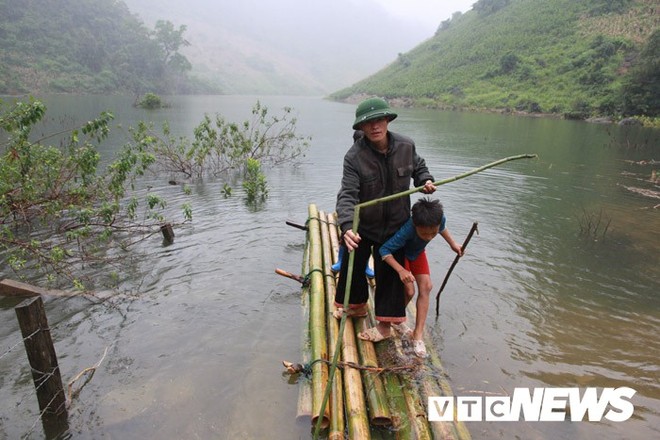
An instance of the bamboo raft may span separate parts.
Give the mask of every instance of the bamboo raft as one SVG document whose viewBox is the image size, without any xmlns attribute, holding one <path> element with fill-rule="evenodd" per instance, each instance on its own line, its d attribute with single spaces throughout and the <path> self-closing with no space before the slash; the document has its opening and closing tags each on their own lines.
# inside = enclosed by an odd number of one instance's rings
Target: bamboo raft
<svg viewBox="0 0 660 440">
<path fill-rule="evenodd" d="M 338 255 L 339 235 L 335 214 L 319 211 L 314 204 L 309 204 L 306 229 L 307 233 L 302 268 L 303 278 L 278 269 L 278 273 L 302 282 L 302 301 L 301 348 L 303 365 L 284 362 L 290 373 L 305 372 L 300 376 L 297 418 L 310 418 L 315 438 L 323 428 L 323 437 L 331 440 L 348 438 L 358 440 L 374 438 L 419 439 L 447 439 L 464 440 L 472 438 L 463 422 L 429 422 L 427 408 L 428 396 L 454 396 L 438 355 L 425 334 L 425 340 L 429 357 L 420 360 L 413 353 L 408 341 L 399 335 L 376 344 L 358 339 L 356 334 L 374 325 L 373 310 L 373 282 L 371 282 L 371 300 L 368 317 L 345 318 L 343 332 L 339 320 L 333 318 L 336 275 L 330 270 Z M 330 380 L 337 339 L 342 337 L 334 378 Z M 407 316 L 414 316 L 414 301 L 410 302 Z M 332 387 L 326 395 L 328 384 Z"/>
</svg>

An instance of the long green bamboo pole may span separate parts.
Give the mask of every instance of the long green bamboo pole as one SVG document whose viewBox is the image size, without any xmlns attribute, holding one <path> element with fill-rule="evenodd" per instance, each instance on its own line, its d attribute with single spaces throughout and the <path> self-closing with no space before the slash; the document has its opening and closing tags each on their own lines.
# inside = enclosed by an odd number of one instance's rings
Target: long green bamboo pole
<svg viewBox="0 0 660 440">
<path fill-rule="evenodd" d="M 308 225 L 308 235 L 310 242 L 310 278 L 311 282 L 310 299 L 310 332 L 312 355 L 313 360 L 322 359 L 327 359 L 327 347 L 325 313 L 325 301 L 323 283 L 321 238 L 317 207 L 312 203 L 308 209 L 309 220 Z M 316 425 L 317 429 L 329 427 L 329 412 L 326 407 L 327 397 L 332 386 L 328 379 L 328 368 L 324 362 L 315 362 L 312 367 L 312 423 Z M 335 374 L 336 368 L 331 372 L 330 377 Z"/>
<path fill-rule="evenodd" d="M 369 420 L 372 425 L 379 426 L 387 426 L 391 425 L 391 417 L 387 403 L 387 398 L 380 375 L 374 371 L 362 370 L 361 374 L 364 393 L 367 399 Z M 352 329 L 348 326 L 351 322 L 347 320 L 347 326 L 345 334 L 354 335 L 354 339 L 357 344 L 357 350 L 359 355 L 360 365 L 367 366 L 378 367 L 378 363 L 375 350 L 372 342 L 364 341 L 356 337 L 356 334 L 367 329 L 366 318 L 353 318 L 352 322 L 354 329 Z M 328 214 L 329 229 L 333 255 L 337 255 L 339 246 L 338 227 L 336 224 L 336 215 L 333 213 Z"/>
<path fill-rule="evenodd" d="M 510 161 L 528 158 L 534 158 L 539 157 L 535 154 L 520 154 L 522 155 L 512 156 L 498 160 L 453 177 L 433 182 L 436 187 L 462 179 Z M 419 186 L 406 191 L 401 192 L 388 196 L 368 201 L 355 205 L 353 220 L 353 229 L 356 233 L 359 229 L 359 216 L 361 208 L 393 200 L 419 192 L 423 190 L 424 186 Z M 354 253 L 349 251 L 349 265 L 347 275 L 343 307 L 347 309 L 349 305 L 350 297 L 350 292 L 353 274 L 354 258 Z M 330 381 L 332 377 L 337 367 L 339 346 L 337 347 L 330 368 Z M 322 411 L 325 407 L 329 397 L 330 391 L 328 387 L 325 393 L 321 409 Z M 346 320 L 346 316 L 343 316 L 340 325 L 339 334 L 343 335 Z M 314 434 L 314 438 L 318 438 L 321 426 L 318 422 Z M 339 345 L 341 340 L 341 336 L 336 344 Z"/>
<path fill-rule="evenodd" d="M 337 321 L 332 314 L 335 292 L 334 277 L 332 277 L 330 268 L 332 259 L 331 250 L 327 220 L 327 215 L 322 211 L 318 213 L 320 226 L 322 250 L 323 262 L 323 277 L 325 289 L 327 307 L 325 313 L 327 325 L 329 356 L 334 357 L 333 347 L 337 346 L 338 333 L 339 327 Z M 343 383 L 341 371 L 336 370 L 333 378 L 330 402 L 330 423 L 328 435 L 328 440 L 343 440 L 345 427 L 344 418 L 344 397 L 342 387 Z"/>
<path fill-rule="evenodd" d="M 335 373 L 341 349 L 341 345 L 342 337 L 338 337 L 333 356 L 329 375 L 331 380 Z M 349 253 L 349 269 L 347 279 L 347 283 L 349 286 L 352 281 L 352 268 L 354 264 L 354 252 Z M 320 409 L 320 412 L 324 412 L 329 398 L 331 386 L 328 386 L 325 391 Z M 347 320 L 347 316 L 344 314 L 340 320 L 339 335 L 343 335 Z M 322 427 L 321 421 L 317 419 L 313 437 L 314 439 L 318 439 L 319 434 Z M 350 287 L 346 293 L 346 298 L 343 304 L 344 309 L 348 309 L 348 295 L 350 291 Z"/>
<path fill-rule="evenodd" d="M 534 158 L 539 157 L 535 154 L 520 154 L 522 155 L 512 156 L 495 161 L 485 165 L 446 179 L 439 180 L 433 183 L 436 187 L 462 179 L 510 161 L 528 158 Z M 362 208 L 389 201 L 419 192 L 423 190 L 424 186 L 419 186 L 406 191 L 401 192 L 388 196 L 364 202 L 355 206 L 356 211 L 360 210 L 357 208 Z M 359 212 L 355 212 L 354 217 L 353 229 L 357 232 L 356 216 L 359 220 Z"/>
<path fill-rule="evenodd" d="M 370 427 L 360 371 L 350 367 L 343 370 L 344 396 L 346 408 L 349 439 L 370 439 Z M 333 303 L 336 290 L 335 279 L 330 268 L 333 262 L 332 229 L 336 241 L 336 227 L 330 227 L 331 214 L 326 216 L 323 212 L 320 219 L 325 220 L 321 225 L 324 247 L 324 264 L 326 288 L 329 310 L 335 310 Z M 359 364 L 359 358 L 357 350 L 355 333 L 353 327 L 353 320 L 346 320 L 346 329 L 342 336 L 342 355 L 344 362 Z M 337 321 L 332 314 L 328 313 L 329 318 L 334 326 L 338 326 Z"/>
</svg>

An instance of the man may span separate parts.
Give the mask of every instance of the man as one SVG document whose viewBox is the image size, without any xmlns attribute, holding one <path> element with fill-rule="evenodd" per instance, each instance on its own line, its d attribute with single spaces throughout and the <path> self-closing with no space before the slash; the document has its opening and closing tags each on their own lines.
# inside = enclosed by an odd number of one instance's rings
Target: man
<svg viewBox="0 0 660 440">
<path fill-rule="evenodd" d="M 410 197 L 406 196 L 360 209 L 360 220 L 358 230 L 353 231 L 353 218 L 355 205 L 408 190 L 412 181 L 416 187 L 424 185 L 423 192 L 429 194 L 435 192 L 434 179 L 427 169 L 424 159 L 417 155 L 414 142 L 408 137 L 389 131 L 388 124 L 398 116 L 382 98 L 370 98 L 360 103 L 356 109 L 353 129 L 362 131 L 364 136 L 356 140 L 344 157 L 342 182 L 337 198 L 336 208 L 338 221 L 342 232 L 343 243 L 350 252 L 355 252 L 349 310 L 341 310 L 336 316 L 340 317 L 342 312 L 352 316 L 365 316 L 368 297 L 368 285 L 364 273 L 373 248 L 375 278 L 376 282 L 375 313 L 378 325 L 358 335 L 361 339 L 377 342 L 391 336 L 391 324 L 398 325 L 405 323 L 405 303 L 404 286 L 396 272 L 379 257 L 379 247 L 396 232 L 410 217 Z M 343 307 L 349 258 L 343 258 L 335 300 L 336 307 Z M 401 265 L 404 261 L 403 249 L 392 255 Z"/>
</svg>

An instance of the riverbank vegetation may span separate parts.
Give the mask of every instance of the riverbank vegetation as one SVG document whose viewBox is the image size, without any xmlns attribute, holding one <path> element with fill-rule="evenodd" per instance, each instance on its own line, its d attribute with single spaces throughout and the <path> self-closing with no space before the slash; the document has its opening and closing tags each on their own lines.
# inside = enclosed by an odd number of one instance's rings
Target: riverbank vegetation
<svg viewBox="0 0 660 440">
<path fill-rule="evenodd" d="M 214 122 L 207 115 L 194 132 L 194 140 L 172 137 L 166 124 L 161 137 L 146 123 L 139 123 L 137 128 L 131 129 L 132 139 L 119 149 L 108 166 L 102 166 L 98 147 L 107 140 L 113 115 L 104 113 L 74 129 L 37 137 L 35 128 L 46 116 L 46 107 L 38 100 L 16 102 L 6 106 L 0 102 L 0 250 L 3 259 L 20 279 L 55 286 L 63 284 L 82 289 L 100 285 L 115 285 L 136 254 L 129 252 L 135 245 L 160 232 L 163 226 L 177 226 L 192 220 L 192 207 L 189 201 L 190 189 L 183 184 L 184 196 L 177 215 L 170 207 L 164 193 L 140 182 L 147 172 L 195 181 L 205 178 L 225 179 L 224 194 L 231 196 L 230 182 L 237 182 L 244 187 L 247 204 L 259 204 L 267 198 L 268 190 L 263 167 L 291 163 L 304 155 L 308 141 L 295 133 L 295 119 L 288 116 L 292 109 L 285 109 L 283 116 L 270 116 L 267 108 L 257 103 L 253 109 L 253 119 L 240 125 L 226 122 L 218 115 Z"/>
<path fill-rule="evenodd" d="M 372 76 L 331 95 L 333 99 L 344 100 L 369 95 L 382 96 L 402 105 L 449 109 L 490 110 L 514 113 L 552 114 L 573 119 L 584 119 L 597 116 L 660 116 L 660 37 L 657 2 L 650 0 L 557 0 L 550 2 L 531 0 L 478 0 L 467 14 L 455 13 L 451 19 L 441 23 L 435 35 Z"/>
</svg>

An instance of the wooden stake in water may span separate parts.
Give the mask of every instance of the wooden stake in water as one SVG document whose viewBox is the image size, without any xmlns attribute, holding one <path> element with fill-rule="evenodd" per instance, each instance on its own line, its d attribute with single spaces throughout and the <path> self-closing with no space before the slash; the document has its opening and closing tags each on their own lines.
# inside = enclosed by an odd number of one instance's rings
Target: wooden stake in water
<svg viewBox="0 0 660 440">
<path fill-rule="evenodd" d="M 65 431 L 68 424 L 67 419 L 66 398 L 62 383 L 60 371 L 42 299 L 40 296 L 35 296 L 20 303 L 15 309 L 24 342 L 27 355 L 30 365 L 35 386 L 44 429 L 48 437 Z"/>
</svg>

